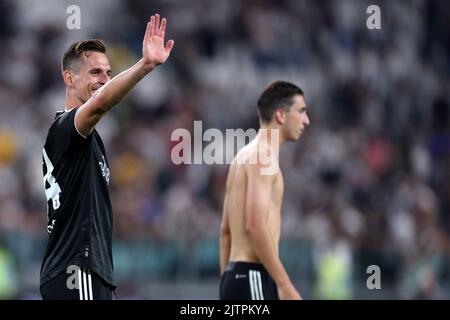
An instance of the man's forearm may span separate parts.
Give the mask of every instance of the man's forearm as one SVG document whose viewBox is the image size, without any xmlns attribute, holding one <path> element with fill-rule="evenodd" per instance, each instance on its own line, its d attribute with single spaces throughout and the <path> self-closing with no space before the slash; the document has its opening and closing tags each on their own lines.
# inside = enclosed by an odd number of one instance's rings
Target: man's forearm
<svg viewBox="0 0 450 320">
<path fill-rule="evenodd" d="M 150 72 L 154 69 L 154 66 L 145 65 L 142 59 L 128 69 L 122 72 L 109 81 L 94 94 L 92 98 L 94 99 L 98 99 L 97 105 L 101 112 L 105 113 L 121 101 L 138 82 Z"/>
</svg>

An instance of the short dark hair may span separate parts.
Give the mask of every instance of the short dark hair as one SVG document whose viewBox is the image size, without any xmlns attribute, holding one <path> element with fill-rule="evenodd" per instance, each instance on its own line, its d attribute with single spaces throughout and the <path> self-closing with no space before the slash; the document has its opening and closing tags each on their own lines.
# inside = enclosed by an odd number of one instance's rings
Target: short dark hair
<svg viewBox="0 0 450 320">
<path fill-rule="evenodd" d="M 106 53 L 106 47 L 102 40 L 96 39 L 89 39 L 87 40 L 83 40 L 73 43 L 66 51 L 63 56 L 61 61 L 61 65 L 62 71 L 70 70 L 73 71 L 78 67 L 78 63 L 83 53 L 88 51 L 92 51 L 97 52 Z"/>
<path fill-rule="evenodd" d="M 276 81 L 269 84 L 264 90 L 258 100 L 257 104 L 259 115 L 263 123 L 270 123 L 272 119 L 273 115 L 278 108 L 282 108 L 288 111 L 293 103 L 294 96 L 299 95 L 303 96 L 304 94 L 302 89 L 295 85 L 289 82 L 283 81 Z"/>
</svg>

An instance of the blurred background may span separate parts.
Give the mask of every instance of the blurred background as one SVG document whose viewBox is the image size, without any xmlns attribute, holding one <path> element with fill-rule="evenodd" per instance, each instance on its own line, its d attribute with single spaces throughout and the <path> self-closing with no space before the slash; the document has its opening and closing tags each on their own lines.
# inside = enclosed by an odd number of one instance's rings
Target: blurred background
<svg viewBox="0 0 450 320">
<path fill-rule="evenodd" d="M 448 299 L 450 295 L 450 18 L 450 1 L 284 0 L 280 1 L 174 0 L 145 1 L 95 0 L 88 1 L 30 0 L 0 0 L 0 299 L 39 299 L 39 270 L 46 243 L 46 205 L 42 177 L 42 148 L 55 112 L 63 109 L 65 90 L 60 71 L 60 57 L 72 42 L 85 38 L 102 38 L 106 43 L 114 74 L 121 72 L 140 59 L 142 40 L 148 16 L 157 12 L 168 18 L 167 38 L 175 39 L 175 47 L 169 60 L 140 83 L 125 100 L 106 117 L 97 128 L 105 143 L 111 171 L 111 195 L 114 212 L 113 251 L 119 299 L 217 299 L 219 287 L 219 230 L 227 164 L 174 165 L 169 157 L 172 149 L 171 132 L 179 127 L 193 131 L 194 120 L 202 120 L 203 129 L 258 129 L 256 102 L 263 88 L 271 81 L 280 79 L 294 82 L 304 90 L 312 124 L 297 143 L 286 144 L 280 156 L 286 184 L 282 214 L 281 258 L 296 286 L 305 299 Z M 368 30 L 366 8 L 373 3 L 381 8 L 381 30 Z M 78 5 L 81 11 L 81 29 L 67 29 L 68 5 Z M 372 265 L 380 266 L 381 290 L 367 289 L 368 269 Z"/>
</svg>

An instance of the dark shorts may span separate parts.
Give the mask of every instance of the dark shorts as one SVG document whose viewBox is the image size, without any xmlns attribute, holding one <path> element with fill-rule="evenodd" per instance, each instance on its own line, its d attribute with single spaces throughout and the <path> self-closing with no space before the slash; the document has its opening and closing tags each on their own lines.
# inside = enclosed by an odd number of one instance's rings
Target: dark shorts
<svg viewBox="0 0 450 320">
<path fill-rule="evenodd" d="M 231 262 L 227 265 L 226 269 L 221 278 L 220 291 L 220 300 L 279 300 L 277 286 L 263 265 L 259 263 L 239 262 Z"/>
<path fill-rule="evenodd" d="M 112 300 L 113 288 L 109 285 L 101 278 L 96 274 L 87 268 L 74 265 L 67 267 L 66 272 L 62 273 L 48 282 L 42 285 L 40 289 L 43 300 Z"/>
</svg>

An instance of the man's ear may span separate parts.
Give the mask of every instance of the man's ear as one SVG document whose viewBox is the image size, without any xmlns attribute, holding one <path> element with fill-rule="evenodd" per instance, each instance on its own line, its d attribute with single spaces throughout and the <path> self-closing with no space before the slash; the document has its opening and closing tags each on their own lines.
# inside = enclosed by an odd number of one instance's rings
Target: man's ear
<svg viewBox="0 0 450 320">
<path fill-rule="evenodd" d="M 274 118 L 276 122 L 282 125 L 283 124 L 284 124 L 286 117 L 284 110 L 280 108 L 277 108 L 274 114 Z"/>
<path fill-rule="evenodd" d="M 73 88 L 74 86 L 74 81 L 72 72 L 68 70 L 65 70 L 63 73 L 63 77 L 65 85 L 69 88 Z"/>
</svg>

